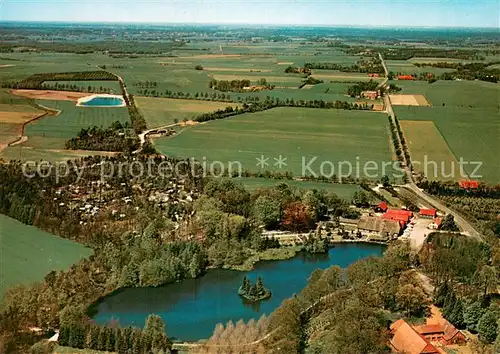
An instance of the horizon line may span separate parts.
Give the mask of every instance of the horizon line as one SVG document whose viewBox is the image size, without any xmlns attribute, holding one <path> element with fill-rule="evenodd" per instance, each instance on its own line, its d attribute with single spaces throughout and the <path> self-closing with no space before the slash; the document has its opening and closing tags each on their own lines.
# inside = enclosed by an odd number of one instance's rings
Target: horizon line
<svg viewBox="0 0 500 354">
<path fill-rule="evenodd" d="M 156 25 L 223 25 L 246 26 L 258 26 L 281 27 L 285 26 L 296 27 L 327 27 L 334 28 L 338 27 L 351 28 L 373 28 L 396 29 L 402 28 L 407 29 L 487 29 L 500 31 L 500 26 L 450 26 L 430 25 L 426 26 L 410 25 L 374 25 L 352 24 L 291 24 L 252 23 L 238 22 L 167 22 L 153 21 L 149 22 L 139 21 L 85 21 L 39 20 L 0 20 L 0 24 L 3 23 L 49 23 L 72 24 L 120 24 L 125 25 L 129 24 Z"/>
</svg>

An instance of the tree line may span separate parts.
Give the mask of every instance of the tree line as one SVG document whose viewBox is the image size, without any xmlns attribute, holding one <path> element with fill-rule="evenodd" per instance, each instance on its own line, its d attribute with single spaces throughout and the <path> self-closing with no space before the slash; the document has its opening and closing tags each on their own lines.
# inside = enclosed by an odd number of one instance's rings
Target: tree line
<svg viewBox="0 0 500 354">
<path fill-rule="evenodd" d="M 97 71 L 70 72 L 54 73 L 46 73 L 34 74 L 20 81 L 7 81 L 1 84 L 3 88 L 20 89 L 43 89 L 42 84 L 46 81 L 117 81 L 116 76 L 106 71 L 101 70 Z"/>
<path fill-rule="evenodd" d="M 221 80 L 211 79 L 209 83 L 209 88 L 220 91 L 225 92 L 245 92 L 244 88 L 251 87 L 251 81 L 247 79 L 235 80 Z M 265 78 L 257 80 L 256 85 L 264 87 L 266 89 L 272 90 L 274 87 L 274 85 L 270 85 Z"/>
<path fill-rule="evenodd" d="M 72 348 L 96 350 L 101 351 L 114 352 L 118 354 L 149 353 L 170 353 L 172 344 L 165 332 L 165 325 L 162 319 L 157 315 L 152 314 L 148 316 L 144 328 L 128 327 L 123 328 L 119 326 L 101 326 L 72 318 L 63 318 L 59 332 L 58 344 L 62 346 L 67 346 Z"/>
<path fill-rule="evenodd" d="M 98 87 L 90 85 L 87 87 L 80 86 L 75 84 L 56 83 L 52 85 L 44 81 L 40 89 L 44 90 L 65 91 L 85 92 L 94 93 L 99 93 L 110 94 L 114 91 L 110 88 L 101 86 Z"/>
<path fill-rule="evenodd" d="M 336 63 L 322 62 L 309 62 L 304 64 L 304 67 L 308 69 L 329 70 L 335 70 L 343 72 L 371 73 L 385 74 L 385 72 L 381 62 L 378 57 L 371 57 L 367 60 L 360 59 L 356 64 L 348 65 L 340 64 Z"/>
</svg>

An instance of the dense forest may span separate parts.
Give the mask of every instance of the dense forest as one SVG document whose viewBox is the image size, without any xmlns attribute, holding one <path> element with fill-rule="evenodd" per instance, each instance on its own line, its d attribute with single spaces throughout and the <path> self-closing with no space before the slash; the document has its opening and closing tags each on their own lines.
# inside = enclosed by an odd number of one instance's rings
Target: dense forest
<svg viewBox="0 0 500 354">
<path fill-rule="evenodd" d="M 378 82 L 371 80 L 367 82 L 360 81 L 355 84 L 348 87 L 347 94 L 352 97 L 360 97 L 362 92 L 364 91 L 371 90 L 376 90 L 379 85 Z"/>
<path fill-rule="evenodd" d="M 131 131 L 131 126 L 129 121 L 122 125 L 119 121 L 115 121 L 109 128 L 100 128 L 95 126 L 91 128 L 83 128 L 77 135 L 77 137 L 71 139 L 66 142 L 65 147 L 66 149 L 77 150 L 90 150 L 101 151 L 122 152 L 129 155 L 139 147 L 139 140 L 135 132 Z"/>
</svg>

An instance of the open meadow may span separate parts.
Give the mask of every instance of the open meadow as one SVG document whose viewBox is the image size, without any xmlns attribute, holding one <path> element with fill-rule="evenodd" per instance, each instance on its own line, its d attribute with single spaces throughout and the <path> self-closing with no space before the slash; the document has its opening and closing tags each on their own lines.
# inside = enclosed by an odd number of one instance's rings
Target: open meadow
<svg viewBox="0 0 500 354">
<path fill-rule="evenodd" d="M 135 100 L 137 106 L 145 118 L 148 126 L 150 128 L 160 127 L 169 124 L 173 124 L 175 119 L 180 122 L 184 120 L 190 120 L 201 114 L 223 109 L 229 106 L 235 107 L 240 105 L 235 103 L 231 103 L 208 101 L 177 99 L 160 98 L 140 97 L 136 97 Z"/>
<path fill-rule="evenodd" d="M 45 114 L 45 112 L 37 108 L 33 105 L 31 100 L 13 95 L 11 95 L 7 90 L 0 90 L 0 153 L 9 144 L 14 142 L 20 138 L 22 134 L 24 124 Z"/>
<path fill-rule="evenodd" d="M 394 81 L 403 89 L 400 93 L 409 94 L 422 94 L 433 107 L 394 106 L 395 112 L 400 121 L 405 133 L 409 137 L 413 136 L 414 146 L 410 146 L 410 154 L 415 158 L 420 159 L 425 152 L 429 158 L 438 161 L 452 159 L 446 146 L 448 146 L 457 161 L 461 157 L 466 161 L 479 161 L 483 163 L 479 172 L 485 181 L 491 183 L 498 183 L 500 179 L 496 154 L 500 149 L 500 142 L 498 138 L 500 130 L 500 119 L 499 115 L 500 105 L 498 98 L 500 94 L 500 85 L 479 81 L 439 81 L 432 84 L 422 82 Z M 433 123 L 438 132 L 428 131 L 426 136 L 419 130 L 425 127 L 429 129 L 429 125 L 416 124 L 420 122 L 427 121 Z M 465 170 L 468 174 L 473 173 L 474 165 L 465 166 Z M 404 123 L 411 120 L 413 123 Z"/>
<path fill-rule="evenodd" d="M 430 84 L 425 81 L 407 81 L 395 80 L 390 82 L 402 88 L 401 94 L 422 94 L 432 106 L 469 108 L 488 109 L 496 111 L 500 110 L 500 85 L 481 81 L 440 81 Z"/>
<path fill-rule="evenodd" d="M 399 73 L 405 75 L 417 74 L 426 73 L 431 73 L 438 76 L 444 73 L 449 72 L 453 72 L 454 69 L 443 68 L 427 67 L 418 67 L 414 65 L 412 61 L 400 60 L 385 60 L 388 70 L 393 72 L 397 74 Z"/>
<path fill-rule="evenodd" d="M 500 122 L 498 111 L 490 109 L 451 107 L 400 107 L 395 107 L 395 111 L 405 131 L 410 136 L 416 136 L 418 132 L 411 132 L 414 127 L 406 125 L 405 121 L 429 121 L 433 123 L 457 160 L 462 157 L 465 161 L 476 162 L 481 162 L 482 166 L 478 172 L 483 178 L 471 177 L 475 179 L 481 179 L 492 184 L 500 182 L 500 172 L 498 168 L 498 153 L 500 146 L 499 134 L 500 130 Z M 428 145 L 417 148 L 415 152 L 417 156 L 427 152 L 429 158 L 439 160 L 445 150 L 439 138 Z M 474 173 L 475 165 L 465 165 L 465 171 L 469 174 Z M 435 156 L 431 147 L 436 145 L 443 147 L 438 149 L 439 153 Z M 413 158 L 413 152 L 410 144 L 410 152 Z M 422 139 L 422 135 L 416 139 Z"/>
<path fill-rule="evenodd" d="M 460 170 L 458 162 L 453 153 L 441 134 L 432 121 L 418 121 L 402 120 L 400 124 L 410 151 L 412 161 L 415 171 L 423 173 L 431 180 L 459 180 L 465 178 L 460 176 Z M 443 175 L 439 171 L 444 171 Z M 437 164 L 430 163 L 431 161 Z"/>
<path fill-rule="evenodd" d="M 391 151 L 388 134 L 387 119 L 385 115 L 371 112 L 298 108 L 276 108 L 266 111 L 240 115 L 232 118 L 204 123 L 187 128 L 174 137 L 161 138 L 155 141 L 157 149 L 168 156 L 181 157 L 193 157 L 201 161 L 220 161 L 227 166 L 229 162 L 240 162 L 242 168 L 255 172 L 266 170 L 284 172 L 289 171 L 298 176 L 311 171 L 302 169 L 302 165 L 309 165 L 314 174 L 319 174 L 322 163 L 326 175 L 333 174 L 355 175 L 357 161 L 362 167 L 365 161 L 385 162 L 391 162 Z M 338 168 L 339 161 L 348 161 L 352 166 L 352 170 L 345 166 Z M 257 164 L 261 157 L 268 158 L 261 169 Z M 286 158 L 285 165 L 277 163 L 280 156 Z M 368 176 L 361 170 L 359 177 Z M 375 173 L 377 179 L 381 177 L 380 172 Z"/>
<path fill-rule="evenodd" d="M 0 260 L 0 293 L 2 296 L 6 289 L 14 285 L 21 284 L 29 284 L 33 282 L 43 280 L 45 275 L 53 270 L 62 270 L 67 268 L 81 259 L 92 255 L 92 250 L 79 244 L 42 231 L 32 226 L 28 226 L 16 220 L 0 214 L 0 246 L 2 253 Z"/>
</svg>

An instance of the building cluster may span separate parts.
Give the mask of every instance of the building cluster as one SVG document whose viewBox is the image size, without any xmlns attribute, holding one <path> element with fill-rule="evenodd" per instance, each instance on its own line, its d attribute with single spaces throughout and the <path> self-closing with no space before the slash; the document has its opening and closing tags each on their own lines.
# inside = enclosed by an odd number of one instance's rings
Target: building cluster
<svg viewBox="0 0 500 354">
<path fill-rule="evenodd" d="M 151 185 L 134 184 L 128 189 L 126 183 L 121 183 L 119 187 L 110 184 L 102 181 L 88 181 L 84 184 L 72 184 L 59 188 L 55 193 L 54 201 L 59 201 L 58 206 L 61 208 L 67 208 L 78 212 L 80 216 L 80 224 L 83 224 L 90 220 L 100 217 L 108 215 L 117 220 L 121 220 L 126 219 L 128 215 L 137 211 L 141 208 L 136 203 L 137 198 L 145 197 L 149 202 L 154 204 L 163 209 L 168 209 L 169 205 L 179 205 L 191 203 L 197 197 L 194 191 L 186 189 L 183 180 L 175 180 L 173 179 L 168 181 L 165 187 L 159 188 L 155 188 Z M 184 218 L 176 211 L 171 217 L 176 221 L 180 221 Z"/>
<path fill-rule="evenodd" d="M 418 213 L 413 213 L 412 211 L 404 209 L 390 209 L 386 202 L 382 202 L 373 207 L 374 213 L 365 213 L 358 219 L 350 219 L 340 218 L 340 223 L 344 230 L 363 235 L 368 235 L 371 239 L 376 240 L 385 241 L 398 238 L 415 219 L 417 217 L 419 218 L 432 219 L 432 222 L 427 225 L 428 229 L 437 229 L 441 223 L 441 219 L 437 215 L 437 210 L 433 209 L 421 208 Z"/>
<path fill-rule="evenodd" d="M 464 334 L 443 318 L 438 323 L 415 326 L 408 324 L 405 320 L 401 319 L 395 322 L 391 326 L 391 331 L 392 337 L 389 343 L 392 350 L 397 353 L 418 354 L 437 354 L 446 353 L 440 349 L 442 347 L 454 344 L 463 344 L 467 341 Z"/>
</svg>

